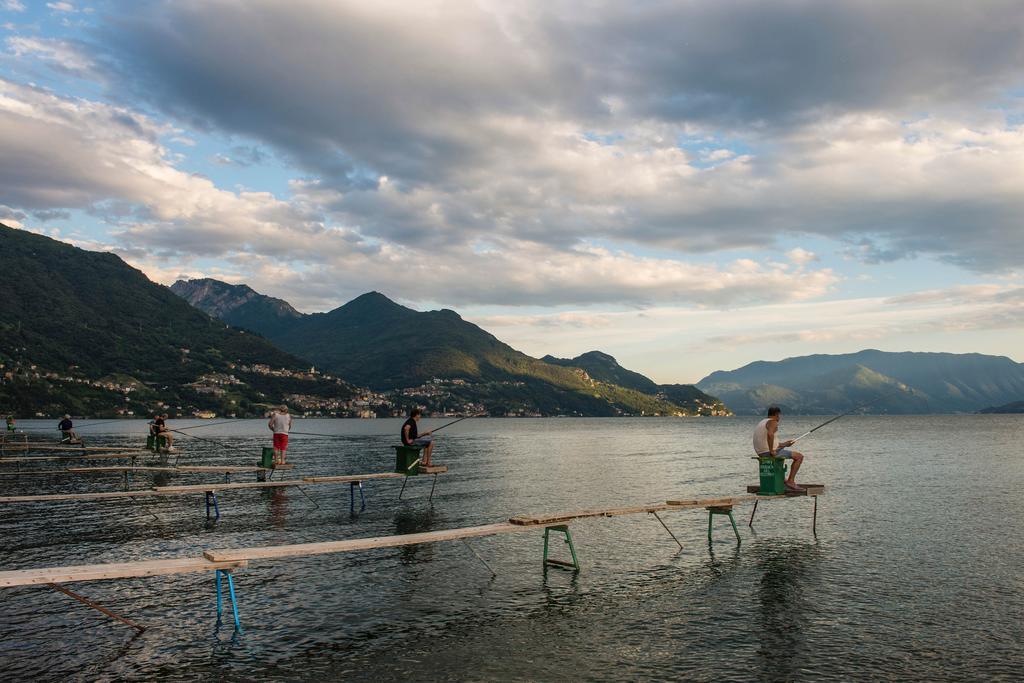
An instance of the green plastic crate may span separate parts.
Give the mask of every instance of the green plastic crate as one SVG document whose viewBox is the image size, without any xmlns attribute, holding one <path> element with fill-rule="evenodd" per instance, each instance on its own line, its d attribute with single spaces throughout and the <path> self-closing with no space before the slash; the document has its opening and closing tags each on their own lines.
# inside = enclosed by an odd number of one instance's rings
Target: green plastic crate
<svg viewBox="0 0 1024 683">
<path fill-rule="evenodd" d="M 419 472 L 419 463 L 412 464 L 420 459 L 421 448 L 401 445 L 399 446 L 394 446 L 396 453 L 396 460 L 395 471 L 407 475 L 417 475 Z"/>
<path fill-rule="evenodd" d="M 785 492 L 785 486 L 786 466 L 784 460 L 780 458 L 768 457 L 758 457 L 759 465 L 760 484 L 759 495 L 783 495 Z"/>
</svg>

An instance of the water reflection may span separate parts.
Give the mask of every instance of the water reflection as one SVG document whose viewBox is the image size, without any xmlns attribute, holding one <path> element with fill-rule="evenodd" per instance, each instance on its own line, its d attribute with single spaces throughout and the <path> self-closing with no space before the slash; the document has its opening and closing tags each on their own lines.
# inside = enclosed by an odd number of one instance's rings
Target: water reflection
<svg viewBox="0 0 1024 683">
<path fill-rule="evenodd" d="M 284 487 L 278 488 L 269 488 L 270 501 L 269 502 L 269 520 L 272 527 L 276 529 L 284 529 L 287 523 L 288 505 L 288 495 Z"/>
<path fill-rule="evenodd" d="M 393 519 L 396 535 L 428 532 L 435 529 L 442 518 L 433 507 L 422 509 L 403 507 L 395 515 Z M 400 561 L 404 564 L 413 564 L 430 561 L 434 556 L 434 543 L 400 546 Z"/>
<path fill-rule="evenodd" d="M 807 598 L 806 588 L 821 560 L 821 549 L 816 543 L 801 541 L 766 541 L 757 547 L 757 567 L 762 575 L 758 592 L 759 605 L 757 616 L 760 628 L 759 637 L 758 660 L 761 671 L 760 680 L 793 680 L 799 672 L 801 660 L 809 658 L 806 648 L 808 625 L 814 606 Z"/>
</svg>

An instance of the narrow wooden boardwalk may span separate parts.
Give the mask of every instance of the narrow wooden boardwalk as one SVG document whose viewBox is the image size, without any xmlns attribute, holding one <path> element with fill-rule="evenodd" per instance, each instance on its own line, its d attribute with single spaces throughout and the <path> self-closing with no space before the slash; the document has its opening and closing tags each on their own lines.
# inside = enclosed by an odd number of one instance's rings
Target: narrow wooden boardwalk
<svg viewBox="0 0 1024 683">
<path fill-rule="evenodd" d="M 150 488 L 124 491 L 90 493 L 44 494 L 0 497 L 0 504 L 11 504 L 62 501 L 81 501 L 144 497 L 185 495 L 201 493 L 213 493 L 243 489 L 261 489 L 351 483 L 381 479 L 407 478 L 405 474 L 397 473 L 372 473 L 367 474 L 309 477 L 301 479 L 286 479 L 277 481 L 232 483 L 220 482 L 213 482 L 198 484 L 154 487 Z M 217 467 L 211 471 L 223 471 Z"/>
</svg>

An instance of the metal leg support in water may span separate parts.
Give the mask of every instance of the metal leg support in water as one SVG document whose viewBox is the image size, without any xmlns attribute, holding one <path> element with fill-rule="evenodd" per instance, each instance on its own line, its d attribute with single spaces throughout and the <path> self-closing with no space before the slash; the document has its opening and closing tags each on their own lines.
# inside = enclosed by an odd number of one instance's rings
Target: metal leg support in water
<svg viewBox="0 0 1024 683">
<path fill-rule="evenodd" d="M 311 502 L 312 502 L 317 509 L 321 507 L 315 499 L 306 492 L 302 486 L 295 486 L 299 491 L 303 495 Z"/>
<path fill-rule="evenodd" d="M 239 633 L 243 632 L 240 622 L 232 573 L 227 570 L 215 570 L 216 598 L 217 620 L 217 627 L 222 624 L 223 605 L 221 575 L 225 575 L 227 578 L 229 593 L 229 597 L 231 601 L 234 621 L 235 631 Z"/>
<path fill-rule="evenodd" d="M 712 542 L 712 531 L 713 519 L 715 515 L 723 515 L 728 517 L 735 533 L 738 545 L 742 542 L 732 512 L 732 505 L 727 506 L 713 506 L 707 508 L 709 514 L 708 521 L 708 536 L 709 542 Z"/>
<path fill-rule="evenodd" d="M 366 507 L 363 482 L 359 481 L 350 482 L 350 515 L 355 516 L 356 514 L 354 504 L 354 495 L 357 487 L 360 493 L 361 502 L 360 513 L 365 511 Z"/>
<path fill-rule="evenodd" d="M 403 483 L 399 496 L 399 500 L 401 500 L 404 493 L 404 491 L 408 481 L 408 475 L 404 478 Z"/>
<path fill-rule="evenodd" d="M 211 505 L 215 513 L 214 520 L 219 520 L 219 509 L 216 492 L 208 491 L 206 493 L 206 518 L 210 520 L 210 513 Z"/>
<path fill-rule="evenodd" d="M 432 499 L 436 485 L 437 479 L 437 473 L 434 473 L 433 477 L 433 481 L 431 490 L 430 495 L 428 500 L 432 501 Z"/>
<path fill-rule="evenodd" d="M 67 595 L 91 608 L 96 610 L 137 630 L 141 633 L 147 628 L 115 613 L 80 595 L 55 583 L 48 583 L 47 585 L 52 588 Z"/>
<path fill-rule="evenodd" d="M 473 554 L 488 570 L 491 573 L 492 577 L 496 577 L 497 575 L 495 571 L 491 567 L 475 550 L 469 543 L 465 538 L 460 539 L 463 543 Z"/>
<path fill-rule="evenodd" d="M 814 502 L 813 514 L 812 523 L 812 534 L 816 535 L 816 520 L 818 501 L 818 496 L 813 496 Z"/>
<path fill-rule="evenodd" d="M 124 490 L 127 491 L 130 489 L 131 479 L 131 474 L 130 470 L 125 470 L 123 473 L 123 480 Z"/>
<path fill-rule="evenodd" d="M 752 528 L 752 525 L 759 501 L 755 499 L 755 501 L 750 518 L 749 522 L 748 523 L 748 527 Z"/>
<path fill-rule="evenodd" d="M 652 511 L 651 513 L 661 524 L 672 538 L 677 544 L 682 551 L 683 547 L 681 543 L 678 539 L 667 526 L 657 513 L 656 511 Z"/>
<path fill-rule="evenodd" d="M 145 510 L 157 521 L 159 522 L 163 521 L 150 509 Z M 129 497 L 132 502 L 138 502 L 136 497 Z M 148 498 L 150 504 L 152 504 L 153 500 Z"/>
<path fill-rule="evenodd" d="M 568 525 L 554 525 L 556 526 L 545 527 L 544 538 L 544 548 L 543 563 L 545 567 L 551 565 L 563 568 L 570 568 L 576 571 L 580 569 Z M 565 536 L 564 541 L 568 545 L 572 559 L 572 563 L 566 562 L 562 560 L 549 559 L 549 534 L 553 531 L 561 532 Z"/>
</svg>

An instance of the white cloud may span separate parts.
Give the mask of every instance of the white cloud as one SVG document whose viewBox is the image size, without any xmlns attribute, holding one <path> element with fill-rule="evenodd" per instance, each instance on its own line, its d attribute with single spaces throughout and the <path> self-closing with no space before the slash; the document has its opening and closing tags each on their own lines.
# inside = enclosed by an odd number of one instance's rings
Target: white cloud
<svg viewBox="0 0 1024 683">
<path fill-rule="evenodd" d="M 78 11 L 72 3 L 64 1 L 57 2 L 49 2 L 45 5 L 50 9 L 56 12 L 67 13 L 75 13 Z"/>
<path fill-rule="evenodd" d="M 153 274 L 184 270 L 191 259 L 204 257 L 225 259 L 236 268 L 225 268 L 226 274 L 247 278 L 254 287 L 294 300 L 298 305 L 333 304 L 374 288 L 408 300 L 441 300 L 455 304 L 471 303 L 520 304 L 557 301 L 584 304 L 609 301 L 650 302 L 685 302 L 703 306 L 737 306 L 773 299 L 796 300 L 820 296 L 838 281 L 829 269 L 808 270 L 800 263 L 762 265 L 745 258 L 721 265 L 648 257 L 579 244 L 556 249 L 533 240 L 518 240 L 496 232 L 486 242 L 444 242 L 445 223 L 438 206 L 418 205 L 421 224 L 435 233 L 430 239 L 407 246 L 399 240 L 368 239 L 360 224 L 330 223 L 323 220 L 323 209 L 339 199 L 336 191 L 298 182 L 290 202 L 266 192 L 221 190 L 209 179 L 176 169 L 159 138 L 181 132 L 133 112 L 91 101 L 58 97 L 46 91 L 0 80 L 0 184 L 12 205 L 29 209 L 80 208 L 102 216 L 115 227 L 120 253 Z M 407 218 L 397 207 L 390 216 L 378 216 L 397 225 Z M 384 182 L 379 195 L 397 198 L 401 193 Z"/>
<path fill-rule="evenodd" d="M 0 9 L 11 11 L 22 12 L 26 9 L 24 4 L 18 0 L 0 0 Z"/>
<path fill-rule="evenodd" d="M 34 57 L 49 64 L 57 69 L 72 75 L 82 77 L 94 77 L 98 75 L 94 63 L 88 55 L 76 46 L 66 41 L 53 39 L 46 39 L 17 36 L 7 38 L 6 43 L 10 52 L 16 57 Z"/>
<path fill-rule="evenodd" d="M 462 246 L 491 235 L 564 249 L 597 240 L 653 245 L 690 253 L 771 246 L 775 237 L 812 234 L 843 241 L 858 258 L 878 262 L 925 254 L 982 272 L 1024 265 L 1024 235 L 1018 217 L 1024 207 L 1024 130 L 1007 122 L 1021 105 L 1006 95 L 1019 85 L 1024 45 L 1012 29 L 1024 18 L 1024 5 L 1008 2 L 930 12 L 924 3 L 657 3 L 635 8 L 595 1 L 582 12 L 575 3 L 338 3 L 209 0 L 205 2 L 155 2 L 138 10 L 133 2 L 99 43 L 127 67 L 119 83 L 171 113 L 261 141 L 321 179 L 331 217 L 371 238 L 415 247 L 437 237 Z M 683 140 L 701 140 L 701 151 L 691 152 Z M 267 79 L 268 72 L 297 76 Z"/>
</svg>

